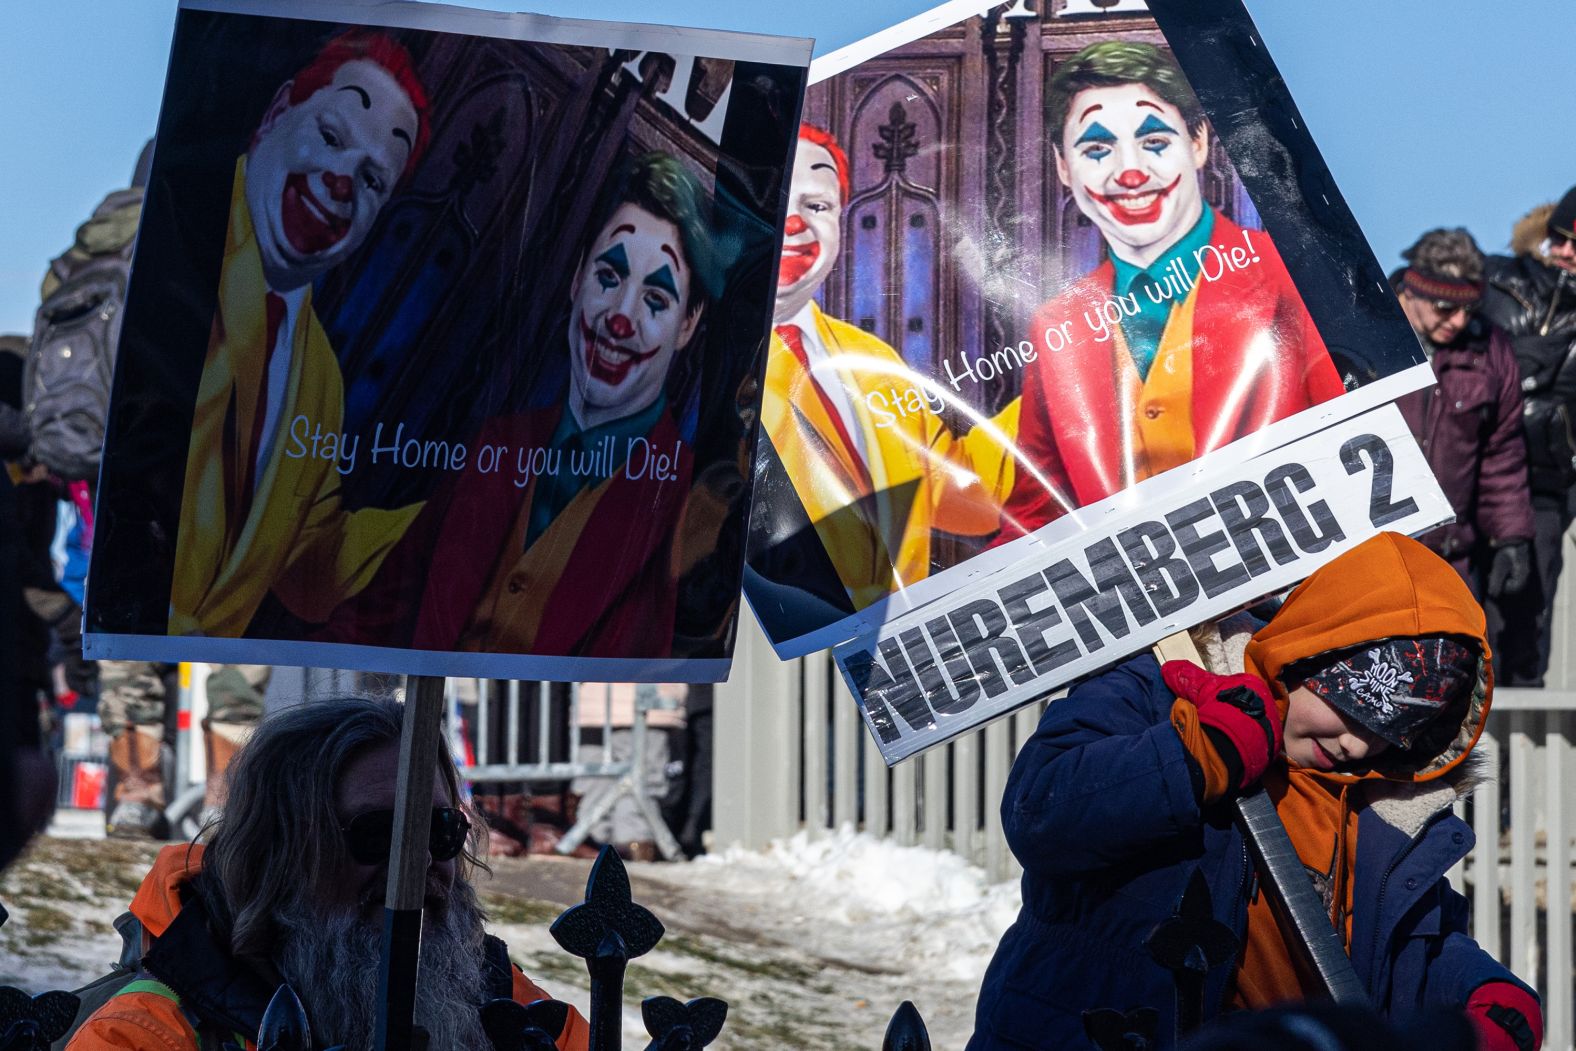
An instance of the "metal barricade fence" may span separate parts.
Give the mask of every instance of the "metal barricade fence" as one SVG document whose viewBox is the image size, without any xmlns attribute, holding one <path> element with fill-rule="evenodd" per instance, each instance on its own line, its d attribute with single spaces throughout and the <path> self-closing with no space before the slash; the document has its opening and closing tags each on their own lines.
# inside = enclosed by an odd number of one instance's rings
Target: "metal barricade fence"
<svg viewBox="0 0 1576 1051">
<path fill-rule="evenodd" d="M 612 686 L 466 679 L 447 679 L 447 735 L 463 780 L 473 784 L 539 784 L 597 777 L 613 782 L 579 817 L 557 846 L 560 853 L 571 853 L 625 796 L 631 799 L 667 859 L 681 854 L 641 773 L 647 766 L 649 746 L 647 719 L 649 712 L 676 707 L 653 687 L 638 686 L 629 712 L 616 717 Z M 196 834 L 208 770 L 200 726 L 208 711 L 206 683 L 211 664 L 181 664 L 174 712 L 175 742 L 169 765 L 167 819 L 176 835 Z M 108 740 L 94 714 L 69 714 L 62 748 L 56 756 L 59 809 L 97 809 L 103 807 L 109 768 Z M 298 679 L 270 689 L 270 703 L 282 706 L 338 694 L 402 692 L 397 679 L 303 669 L 275 669 L 296 672 Z M 615 742 L 615 731 L 629 730 L 628 742 Z M 472 710 L 469 719 L 461 717 L 462 698 Z"/>
<path fill-rule="evenodd" d="M 174 750 L 165 763 L 169 804 L 165 812 L 174 831 L 183 834 L 195 831 L 196 826 L 186 822 L 196 818 L 205 778 L 204 757 L 198 728 L 206 711 L 205 683 L 210 664 L 180 664 L 177 695 L 169 702 L 176 705 Z M 104 809 L 110 780 L 108 738 L 96 713 L 68 712 L 63 715 L 60 746 L 56 754 L 57 790 L 57 809 L 94 810 Z"/>
<path fill-rule="evenodd" d="M 61 746 L 56 755 L 57 790 L 56 805 L 59 809 L 95 809 L 102 806 L 108 774 L 108 738 L 101 730 L 96 714 L 69 712 L 64 715 L 61 730 Z"/>
<path fill-rule="evenodd" d="M 674 707 L 652 685 L 637 685 L 629 723 L 630 738 L 627 754 L 615 746 L 615 734 L 625 728 L 622 718 L 615 719 L 613 684 L 564 684 L 450 678 L 446 685 L 446 737 L 451 743 L 462 780 L 473 784 L 539 784 L 600 777 L 614 782 L 580 813 L 554 849 L 567 855 L 584 842 L 598 822 L 608 815 L 622 798 L 629 797 L 650 828 L 659 850 L 669 861 L 680 855 L 680 848 L 646 785 L 649 742 L 648 713 Z M 600 700 L 600 718 L 591 718 L 589 735 L 582 724 L 588 711 L 594 716 Z M 587 744 L 587 737 L 600 738 L 600 747 Z M 467 720 L 463 708 L 472 708 L 475 714 Z"/>
</svg>

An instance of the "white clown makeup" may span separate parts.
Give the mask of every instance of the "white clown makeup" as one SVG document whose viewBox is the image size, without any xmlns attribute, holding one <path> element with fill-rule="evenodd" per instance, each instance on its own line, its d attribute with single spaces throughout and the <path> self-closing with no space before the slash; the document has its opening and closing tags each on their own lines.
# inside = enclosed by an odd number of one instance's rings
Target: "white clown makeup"
<svg viewBox="0 0 1576 1051">
<path fill-rule="evenodd" d="M 418 118 L 412 102 L 389 72 L 371 59 L 354 59 L 337 68 L 330 83 L 296 105 L 288 103 L 290 84 L 283 85 L 264 118 L 248 155 L 246 195 L 268 284 L 276 291 L 289 291 L 313 281 L 359 248 L 400 178 L 414 145 Z"/>
<path fill-rule="evenodd" d="M 778 279 L 774 319 L 779 324 L 786 322 L 807 304 L 828 276 L 840 251 L 840 223 L 843 209 L 836 165 L 831 153 L 824 147 L 800 138 L 796 150 Z"/>
<path fill-rule="evenodd" d="M 1070 188 L 1079 209 L 1100 229 L 1114 255 L 1138 267 L 1148 266 L 1191 230 L 1201 216 L 1203 205 L 1198 174 L 1208 156 L 1208 132 L 1201 126 L 1196 135 L 1189 135 L 1182 113 L 1141 83 L 1083 89 L 1072 98 L 1056 160 L 1058 177 Z"/>
<path fill-rule="evenodd" d="M 571 285 L 572 307 L 569 325 L 570 367 L 570 406 L 582 428 L 588 428 L 642 411 L 660 397 L 676 353 L 692 338 L 703 310 L 687 306 L 693 274 L 685 259 L 677 227 L 628 202 L 618 208 L 589 249 Z"/>
</svg>

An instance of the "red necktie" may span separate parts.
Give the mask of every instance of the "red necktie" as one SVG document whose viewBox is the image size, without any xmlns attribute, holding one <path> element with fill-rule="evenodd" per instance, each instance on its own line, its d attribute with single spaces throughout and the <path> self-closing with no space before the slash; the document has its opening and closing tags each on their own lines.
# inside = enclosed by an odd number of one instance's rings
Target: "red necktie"
<svg viewBox="0 0 1576 1051">
<path fill-rule="evenodd" d="M 266 326 L 266 345 L 246 460 L 242 466 L 243 476 L 248 480 L 242 491 L 242 519 L 248 514 L 259 471 L 258 460 L 267 412 L 269 383 L 272 359 L 275 353 L 280 329 L 286 315 L 286 306 L 282 297 L 270 291 L 265 296 Z"/>
<path fill-rule="evenodd" d="M 775 331 L 797 359 L 830 420 L 851 461 L 855 466 L 868 491 L 873 487 L 858 447 L 855 443 L 837 407 L 815 376 L 809 363 L 799 327 L 791 324 L 776 326 Z"/>
</svg>

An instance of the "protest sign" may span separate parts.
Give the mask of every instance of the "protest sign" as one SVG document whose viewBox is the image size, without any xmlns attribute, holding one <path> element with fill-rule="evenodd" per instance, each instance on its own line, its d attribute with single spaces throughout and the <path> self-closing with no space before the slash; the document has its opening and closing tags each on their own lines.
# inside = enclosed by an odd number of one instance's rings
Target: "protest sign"
<svg viewBox="0 0 1576 1051">
<path fill-rule="evenodd" d="M 1104 522 L 1116 495 L 1139 485 L 1155 500 L 1204 469 L 1227 471 L 1254 455 L 1383 404 L 1433 380 L 1416 341 L 1239 1 L 951 3 L 813 63 L 786 227 L 767 375 L 745 591 L 780 656 L 793 656 L 880 630 L 883 624 L 1013 564 L 1031 534 L 1056 545 Z"/>
<path fill-rule="evenodd" d="M 111 407 L 87 608 L 87 656 L 248 662 L 518 678 L 704 681 L 725 677 L 731 656 L 771 293 L 810 41 L 475 11 L 430 4 L 182 0 L 130 286 Z"/>
<path fill-rule="evenodd" d="M 1120 507 L 1078 536 L 1038 546 L 1008 570 L 887 623 L 875 635 L 839 646 L 835 658 L 889 764 L 939 743 L 1173 634 L 1293 584 L 1326 562 L 1382 530 L 1415 534 L 1452 518 L 1452 510 L 1396 407 L 1386 406 L 1220 472 L 1199 464 L 1184 468 L 1195 484 L 1157 499 L 1124 494 Z"/>
</svg>

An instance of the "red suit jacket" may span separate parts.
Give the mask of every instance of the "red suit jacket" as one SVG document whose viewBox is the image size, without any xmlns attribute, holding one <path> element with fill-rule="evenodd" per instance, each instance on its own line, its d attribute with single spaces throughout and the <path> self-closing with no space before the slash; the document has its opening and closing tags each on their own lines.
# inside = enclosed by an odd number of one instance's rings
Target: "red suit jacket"
<svg viewBox="0 0 1576 1051">
<path fill-rule="evenodd" d="M 1087 506 L 1124 488 L 1123 451 L 1129 424 L 1123 417 L 1114 349 L 1126 353 L 1114 340 L 1100 343 L 1082 315 L 1095 314 L 1111 295 L 1115 270 L 1108 260 L 1037 311 L 1032 327 L 1039 354 L 1026 368 L 1018 438 L 1019 462 L 1014 488 L 1003 511 L 998 544 L 1026 534 L 1077 507 Z M 1252 244 L 1260 259 L 1210 281 L 1199 280 L 1193 306 L 1191 418 L 1196 457 L 1344 392 L 1338 373 L 1268 234 L 1252 231 Z M 1216 212 L 1211 243 L 1223 251 L 1244 247 L 1243 228 Z M 1053 352 L 1042 334 L 1066 321 L 1067 345 Z"/>
</svg>

